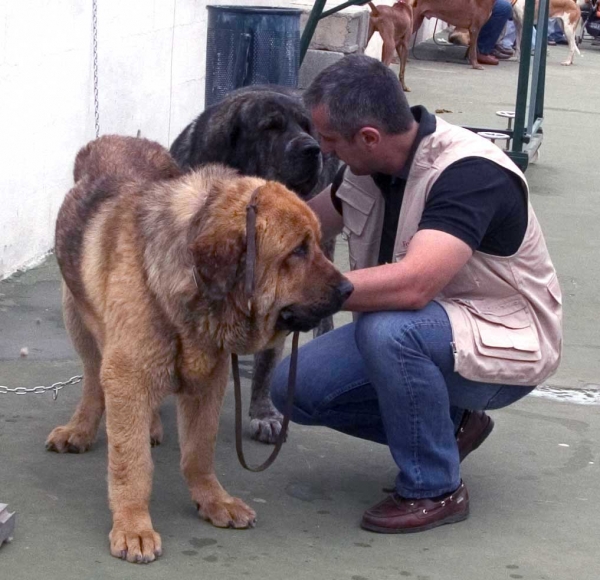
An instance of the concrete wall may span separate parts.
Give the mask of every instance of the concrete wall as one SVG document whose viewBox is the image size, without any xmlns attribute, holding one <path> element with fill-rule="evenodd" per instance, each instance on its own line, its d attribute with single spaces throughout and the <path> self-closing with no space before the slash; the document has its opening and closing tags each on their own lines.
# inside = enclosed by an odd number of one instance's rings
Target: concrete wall
<svg viewBox="0 0 600 580">
<path fill-rule="evenodd" d="M 0 2 L 0 163 L 0 279 L 39 260 L 53 245 L 54 222 L 61 202 L 72 183 L 71 170 L 76 151 L 94 136 L 93 78 L 92 71 L 92 0 L 13 0 Z M 206 31 L 206 0 L 99 0 L 98 15 L 99 88 L 101 133 L 115 132 L 133 135 L 140 129 L 143 135 L 168 145 L 183 127 L 203 108 Z"/>
<path fill-rule="evenodd" d="M 0 0 L 0 125 L 2 133 L 0 144 L 0 279 L 38 262 L 53 246 L 56 215 L 65 194 L 72 185 L 71 170 L 78 148 L 95 137 L 92 62 L 92 0 Z M 143 135 L 168 146 L 188 122 L 203 109 L 204 95 L 207 0 L 98 0 L 98 61 L 101 134 L 112 133 L 135 135 L 139 129 Z M 212 0 L 222 4 L 281 5 L 311 10 L 313 0 Z M 339 27 L 334 17 L 321 22 L 318 29 L 327 36 L 327 29 Z M 369 54 L 380 56 L 380 42 L 377 34 L 369 47 Z M 329 0 L 328 9 L 343 0 Z"/>
</svg>

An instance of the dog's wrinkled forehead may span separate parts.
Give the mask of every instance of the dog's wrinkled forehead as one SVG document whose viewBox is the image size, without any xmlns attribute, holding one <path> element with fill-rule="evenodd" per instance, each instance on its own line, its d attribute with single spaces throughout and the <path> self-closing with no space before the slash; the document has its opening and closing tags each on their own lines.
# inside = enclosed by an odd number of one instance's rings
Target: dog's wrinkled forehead
<svg viewBox="0 0 600 580">
<path fill-rule="evenodd" d="M 274 93 L 259 94 L 245 101 L 241 108 L 239 118 L 243 126 L 255 128 L 261 131 L 272 131 L 280 133 L 288 131 L 302 131 L 312 135 L 313 129 L 311 121 L 300 100 L 292 96 Z"/>
</svg>

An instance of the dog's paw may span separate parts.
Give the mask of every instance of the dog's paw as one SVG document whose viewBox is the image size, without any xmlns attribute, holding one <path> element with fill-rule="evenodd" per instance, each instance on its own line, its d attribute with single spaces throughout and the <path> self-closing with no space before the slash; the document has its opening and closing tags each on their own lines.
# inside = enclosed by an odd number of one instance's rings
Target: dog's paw
<svg viewBox="0 0 600 580">
<path fill-rule="evenodd" d="M 561 62 L 561 65 L 566 66 L 570 66 L 574 63 L 573 62 L 568 60 L 566 61 Z"/>
<path fill-rule="evenodd" d="M 148 563 L 153 562 L 156 558 L 162 554 L 161 540 L 160 535 L 152 529 L 136 530 L 130 530 L 113 527 L 109 535 L 110 545 L 110 551 L 112 556 L 125 560 L 131 563 Z"/>
<path fill-rule="evenodd" d="M 88 450 L 93 442 L 95 434 L 83 428 L 75 426 L 66 425 L 57 427 L 50 433 L 46 441 L 46 450 L 61 453 L 82 453 Z"/>
<path fill-rule="evenodd" d="M 254 510 L 248 506 L 240 499 L 227 495 L 226 497 L 218 500 L 207 501 L 202 504 L 196 503 L 197 510 L 200 517 L 210 522 L 216 527 L 242 529 L 255 527 L 256 521 L 256 514 Z"/>
<path fill-rule="evenodd" d="M 282 422 L 283 418 L 281 414 L 274 410 L 272 412 L 266 413 L 262 416 L 258 416 L 251 419 L 250 426 L 250 434 L 252 439 L 269 444 L 275 444 L 282 428 Z"/>
</svg>

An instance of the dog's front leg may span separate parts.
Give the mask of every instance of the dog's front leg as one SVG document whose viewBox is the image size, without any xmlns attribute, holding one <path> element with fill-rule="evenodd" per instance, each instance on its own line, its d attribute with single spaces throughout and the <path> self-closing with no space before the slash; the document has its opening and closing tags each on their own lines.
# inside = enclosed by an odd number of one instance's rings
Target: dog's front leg
<svg viewBox="0 0 600 580">
<path fill-rule="evenodd" d="M 470 42 L 468 51 L 468 55 L 469 61 L 473 69 L 479 70 L 483 70 L 484 68 L 478 61 L 478 49 L 477 44 L 480 28 L 473 25 L 469 28 L 470 38 Z"/>
<path fill-rule="evenodd" d="M 250 426 L 251 437 L 261 442 L 275 444 L 281 430 L 283 417 L 272 403 L 270 395 L 270 386 L 274 370 L 283 356 L 284 340 L 273 348 L 255 354 L 251 391 L 251 397 L 249 413 L 251 419 Z"/>
<path fill-rule="evenodd" d="M 105 393 L 109 465 L 108 476 L 110 505 L 113 515 L 113 527 L 109 535 L 111 555 L 133 562 L 151 562 L 161 554 L 161 538 L 153 529 L 149 511 L 153 466 L 151 456 L 149 433 L 153 410 L 153 402 L 150 398 L 150 386 L 152 378 L 130 364 L 109 355 L 103 362 L 101 375 Z"/>
<path fill-rule="evenodd" d="M 177 395 L 177 406 L 178 424 L 181 454 L 181 468 L 200 516 L 218 527 L 246 528 L 255 526 L 256 513 L 241 500 L 230 496 L 221 486 L 214 471 L 214 453 L 222 401 L 227 381 L 227 366 L 223 367 L 214 380 L 192 391 L 191 389 Z"/>
</svg>

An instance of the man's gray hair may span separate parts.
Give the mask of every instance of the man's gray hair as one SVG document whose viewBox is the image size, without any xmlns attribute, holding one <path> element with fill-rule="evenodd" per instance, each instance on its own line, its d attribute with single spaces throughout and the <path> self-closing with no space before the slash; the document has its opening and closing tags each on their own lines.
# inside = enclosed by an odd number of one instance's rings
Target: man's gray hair
<svg viewBox="0 0 600 580">
<path fill-rule="evenodd" d="M 388 134 L 398 134 L 407 132 L 414 120 L 399 80 L 389 67 L 377 60 L 363 55 L 351 55 L 341 59 L 321 72 L 313 81 L 304 94 L 304 103 L 311 110 L 321 106 L 327 107 L 331 129 L 342 135 L 346 139 L 352 139 L 360 129 L 366 126 L 372 126 Z"/>
</svg>

